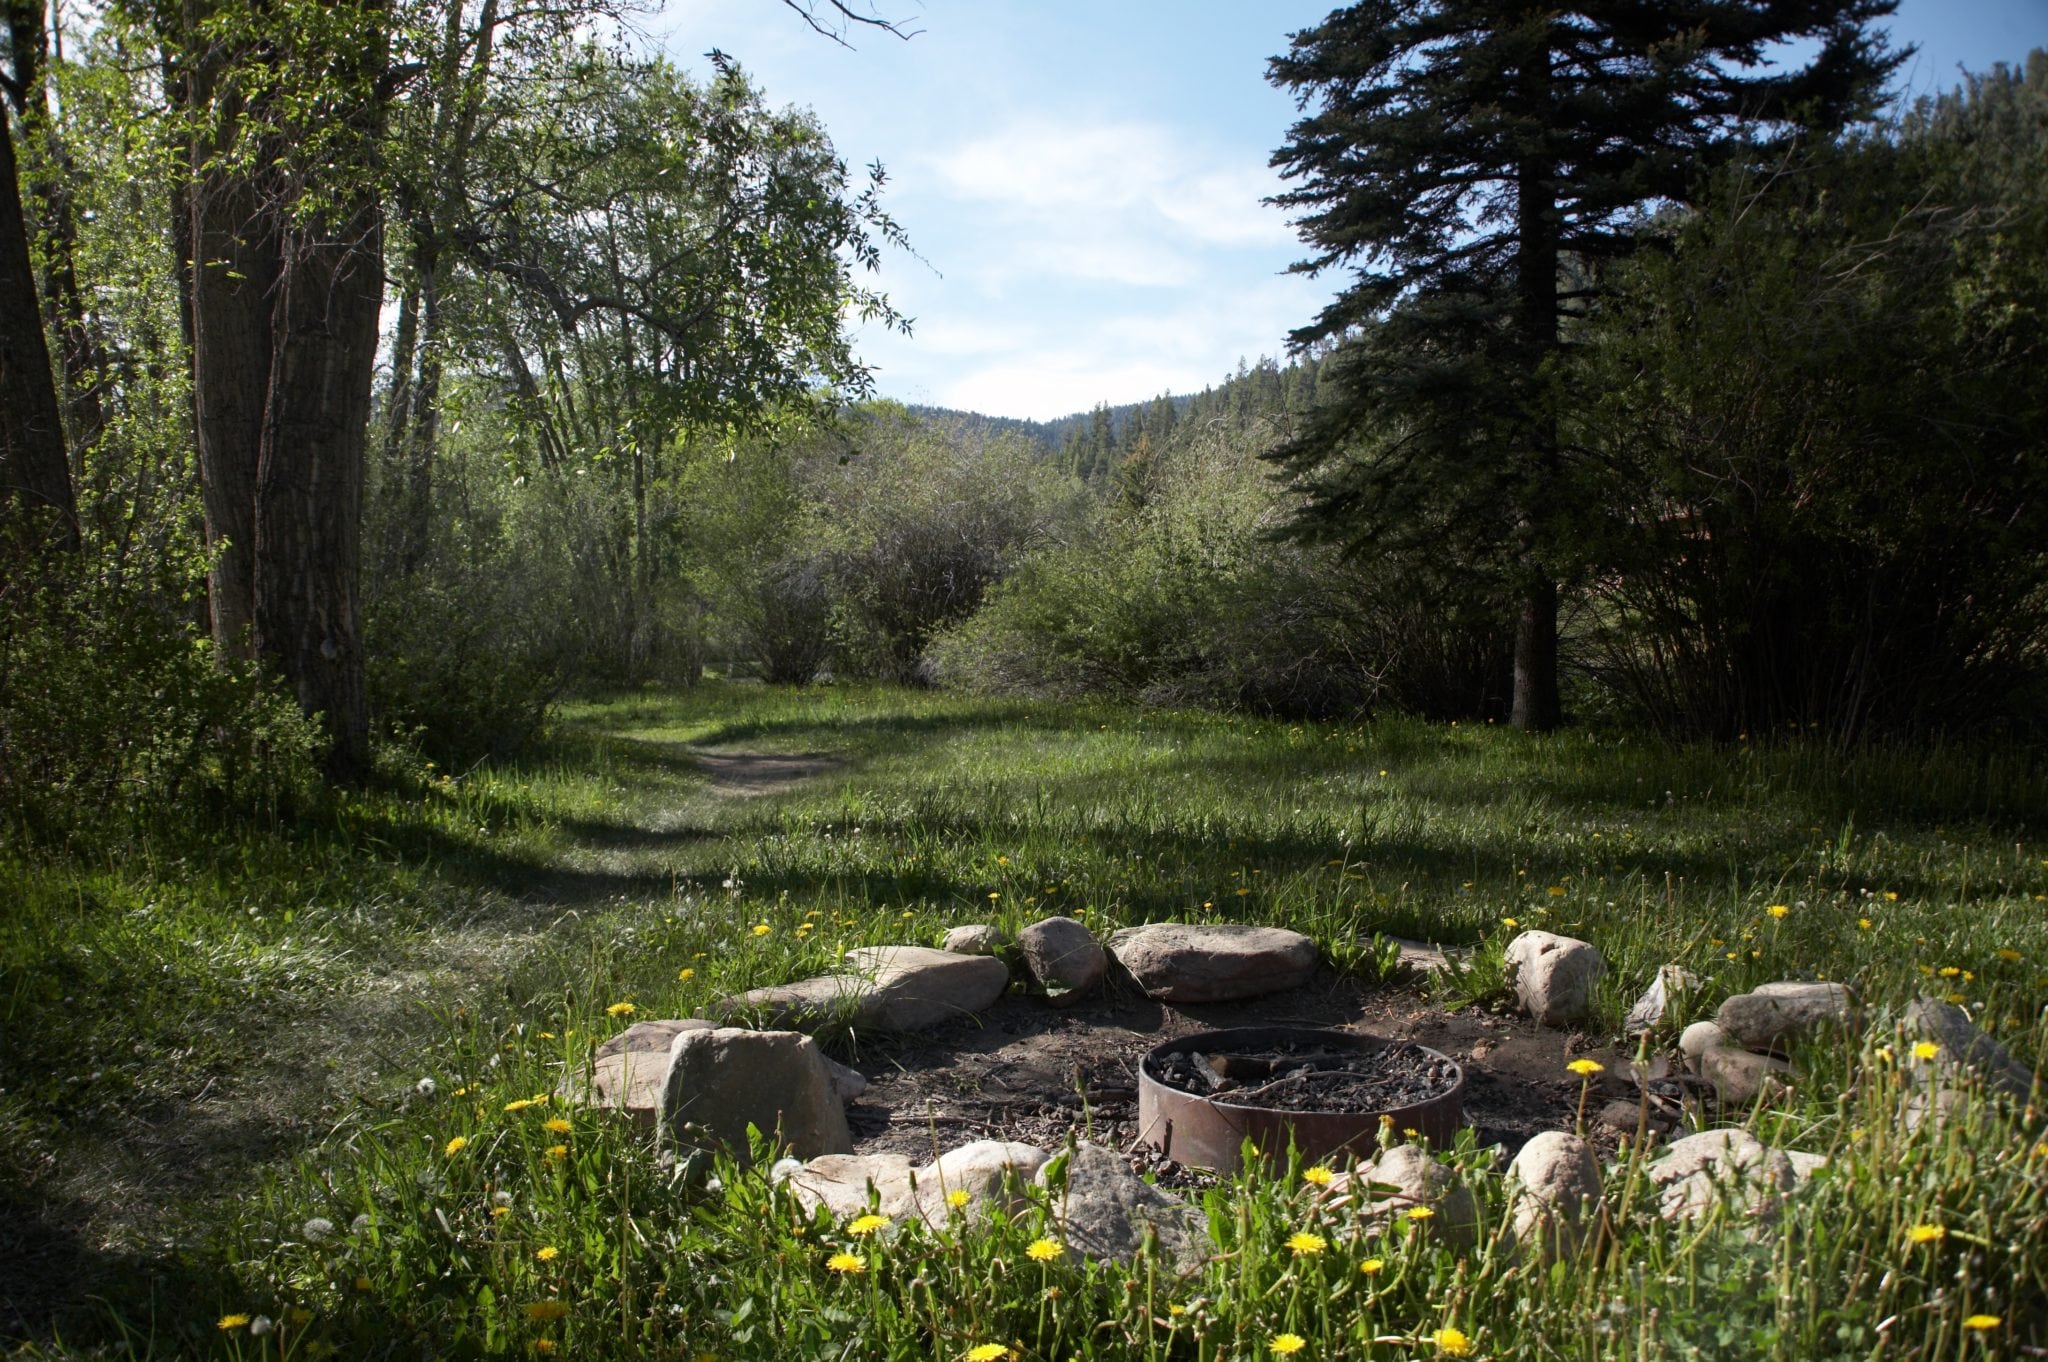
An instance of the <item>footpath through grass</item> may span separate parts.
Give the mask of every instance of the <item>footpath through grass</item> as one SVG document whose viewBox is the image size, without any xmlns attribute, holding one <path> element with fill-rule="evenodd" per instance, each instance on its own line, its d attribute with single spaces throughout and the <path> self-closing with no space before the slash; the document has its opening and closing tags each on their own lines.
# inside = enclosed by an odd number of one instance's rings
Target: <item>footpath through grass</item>
<svg viewBox="0 0 2048 1362">
<path fill-rule="evenodd" d="M 2048 1057 L 2048 770 L 2033 755 L 1993 752 L 1833 753 L 1797 742 L 1681 750 L 1584 732 L 1546 738 L 1390 720 L 1349 727 L 1006 703 L 889 691 L 714 688 L 577 705 L 528 762 L 453 776 L 425 770 L 290 827 L 181 841 L 141 833 L 91 855 L 0 857 L 0 1148 L 0 1334 L 29 1356 L 819 1358 L 1710 1357 L 2018 1357 L 2048 1343 L 2048 1144 L 2039 1115 L 1980 1100 L 1957 1121 L 1908 1133 L 1888 1017 L 1921 991 L 1955 996 L 2031 1065 Z M 1018 926 L 1052 911 L 1107 929 L 1145 919 L 1270 921 L 1314 934 L 1340 967 L 1364 963 L 1374 931 L 1481 946 L 1451 1005 L 1497 987 L 1499 948 L 1524 925 L 1592 939 L 1612 964 L 1599 1025 L 1610 1030 L 1661 963 L 1683 962 L 1706 980 L 1696 1011 L 1772 978 L 1845 979 L 1872 1008 L 1867 1037 L 1806 1055 L 1794 1095 L 1750 1116 L 1766 1142 L 1827 1154 L 1832 1164 L 1770 1223 L 1665 1224 L 1634 1165 L 1613 1169 L 1600 1229 L 1580 1255 L 1548 1266 L 1506 1248 L 1504 1186 L 1485 1151 L 1457 1150 L 1489 1218 L 1479 1248 L 1454 1255 L 1411 1227 L 1382 1235 L 1315 1204 L 1297 1169 L 1244 1178 L 1205 1197 L 1220 1257 L 1196 1274 L 1094 1267 L 1042 1248 L 1043 1208 L 964 1233 L 874 1233 L 802 1215 L 758 1176 L 727 1168 L 717 1195 L 675 1181 L 628 1128 L 549 1097 L 595 1042 L 638 1017 L 688 1014 L 719 993 L 825 970 L 852 944 L 932 940 L 964 920 Z M 692 751 L 829 756 L 819 765 L 728 764 L 714 783 Z"/>
</svg>

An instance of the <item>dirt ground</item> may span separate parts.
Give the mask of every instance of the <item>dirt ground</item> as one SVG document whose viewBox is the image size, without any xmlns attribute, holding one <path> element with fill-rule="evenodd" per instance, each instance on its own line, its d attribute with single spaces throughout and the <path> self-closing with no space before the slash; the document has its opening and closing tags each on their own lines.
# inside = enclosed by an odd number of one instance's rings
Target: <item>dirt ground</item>
<svg viewBox="0 0 2048 1362">
<path fill-rule="evenodd" d="M 1458 1060 L 1465 1070 L 1464 1114 L 1483 1145 L 1500 1144 L 1510 1156 L 1539 1131 L 1574 1127 L 1582 1084 L 1565 1067 L 1574 1057 L 1591 1056 L 1609 1068 L 1589 1094 L 1588 1117 L 1606 1100 L 1634 1092 L 1614 1076 L 1619 1060 L 1581 1033 L 1545 1029 L 1524 1018 L 1446 1011 L 1409 986 L 1364 987 L 1325 972 L 1301 989 L 1241 1003 L 1177 1007 L 1147 999 L 1126 984 L 1064 1008 L 1013 992 L 984 1014 L 913 1035 L 867 1039 L 849 1060 L 869 1078 L 869 1089 L 847 1110 L 857 1153 L 901 1152 L 923 1161 L 969 1140 L 1002 1137 L 1052 1148 L 1074 1130 L 1098 1143 L 1135 1153 L 1139 1058 L 1156 1044 L 1203 1030 L 1260 1025 L 1299 1025 L 1335 1028 L 1422 1044 Z"/>
</svg>

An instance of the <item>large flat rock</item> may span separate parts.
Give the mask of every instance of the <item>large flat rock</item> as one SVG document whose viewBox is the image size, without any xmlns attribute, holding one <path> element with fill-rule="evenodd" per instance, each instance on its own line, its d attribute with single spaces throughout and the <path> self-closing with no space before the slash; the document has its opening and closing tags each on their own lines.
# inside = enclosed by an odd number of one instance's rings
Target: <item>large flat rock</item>
<svg viewBox="0 0 2048 1362">
<path fill-rule="evenodd" d="M 749 1155 L 748 1127 L 752 1126 L 801 1159 L 852 1152 L 851 1132 L 824 1056 L 810 1036 L 788 1031 L 756 1031 L 722 1027 L 679 1032 L 671 1048 L 657 1122 L 661 1139 L 686 1149 L 723 1146 L 745 1160 Z"/>
<path fill-rule="evenodd" d="M 837 1021 L 861 1029 L 884 1031 L 915 1031 L 985 1010 L 1001 996 L 1009 982 L 1008 967 L 999 959 L 914 946 L 861 947 L 847 953 L 848 971 L 754 990 L 721 1000 L 714 1008 L 722 1017 L 755 1019 L 768 1026 L 809 1028 Z"/>
<path fill-rule="evenodd" d="M 1120 929 L 1109 938 L 1108 949 L 1149 997 L 1176 1004 L 1231 1001 L 1262 996 L 1301 986 L 1313 975 L 1319 952 L 1312 938 L 1284 929 L 1238 924 L 1152 923 Z"/>
</svg>

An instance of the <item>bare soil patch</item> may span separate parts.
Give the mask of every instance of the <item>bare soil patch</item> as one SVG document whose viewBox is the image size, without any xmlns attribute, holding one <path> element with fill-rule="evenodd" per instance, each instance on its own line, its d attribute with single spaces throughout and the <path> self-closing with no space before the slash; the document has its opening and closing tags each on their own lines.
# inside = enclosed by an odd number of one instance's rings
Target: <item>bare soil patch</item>
<svg viewBox="0 0 2048 1362">
<path fill-rule="evenodd" d="M 849 1060 L 869 1078 L 869 1089 L 847 1110 L 858 1154 L 898 1152 L 925 1160 L 970 1139 L 1003 1138 L 1052 1147 L 1074 1132 L 1135 1154 L 1139 1061 L 1153 1046 L 1197 1032 L 1239 1027 L 1292 1025 L 1341 1029 L 1440 1050 L 1465 1069 L 1464 1115 L 1483 1144 L 1501 1144 L 1510 1155 L 1540 1131 L 1574 1127 L 1581 1085 L 1564 1067 L 1575 1057 L 1598 1052 L 1584 1033 L 1545 1029 L 1521 1017 L 1446 1011 L 1409 987 L 1363 985 L 1324 971 L 1300 990 L 1246 1002 L 1179 1006 L 1158 1003 L 1125 987 L 1058 1009 L 1041 998 L 1010 994 L 984 1013 L 917 1034 L 864 1039 Z"/>
<path fill-rule="evenodd" d="M 841 759 L 824 753 L 799 753 L 795 754 L 691 749 L 692 755 L 709 777 L 711 794 L 728 798 L 760 797 L 782 793 L 798 782 L 831 772 L 844 764 Z"/>
</svg>

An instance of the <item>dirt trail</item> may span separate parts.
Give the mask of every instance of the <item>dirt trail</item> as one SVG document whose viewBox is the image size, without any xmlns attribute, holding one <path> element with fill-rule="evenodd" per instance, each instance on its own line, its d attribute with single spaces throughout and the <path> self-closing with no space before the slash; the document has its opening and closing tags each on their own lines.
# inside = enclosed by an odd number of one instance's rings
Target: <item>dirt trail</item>
<svg viewBox="0 0 2048 1362">
<path fill-rule="evenodd" d="M 716 751 L 692 748 L 691 752 L 710 779 L 710 793 L 723 798 L 758 797 L 782 793 L 798 782 L 839 769 L 845 764 L 841 759 L 822 753 L 787 754 L 739 751 Z"/>
</svg>

